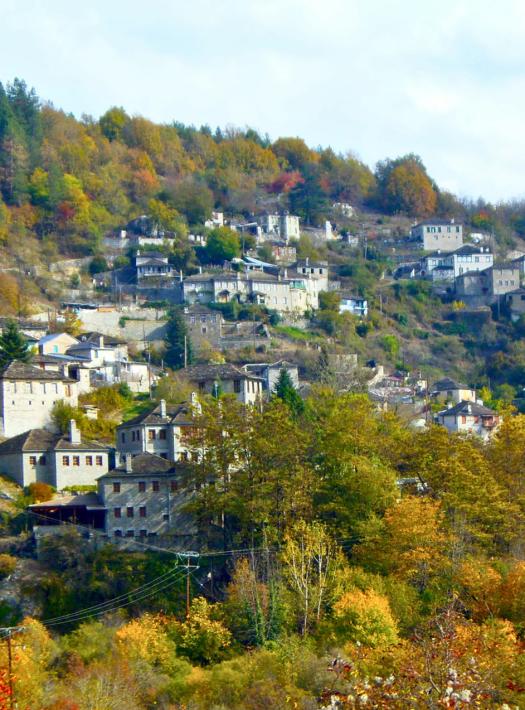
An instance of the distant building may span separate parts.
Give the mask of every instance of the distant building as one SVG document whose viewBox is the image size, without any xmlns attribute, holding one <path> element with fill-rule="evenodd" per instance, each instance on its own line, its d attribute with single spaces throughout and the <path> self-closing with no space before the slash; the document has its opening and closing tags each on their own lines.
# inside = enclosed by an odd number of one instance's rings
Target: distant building
<svg viewBox="0 0 525 710">
<path fill-rule="evenodd" d="M 332 209 L 340 213 L 345 217 L 350 218 L 354 216 L 355 212 L 354 208 L 348 203 L 340 202 L 336 202 L 332 204 Z"/>
<path fill-rule="evenodd" d="M 224 226 L 224 213 L 220 211 L 213 211 L 210 219 L 206 220 L 204 224 L 205 227 L 210 229 Z"/>
<path fill-rule="evenodd" d="M 479 305 L 495 303 L 502 296 L 519 288 L 520 284 L 520 270 L 517 264 L 512 262 L 505 264 L 496 264 L 491 268 L 480 271 L 470 271 L 459 275 L 455 281 L 455 294 L 458 299 L 463 300 L 471 305 Z"/>
<path fill-rule="evenodd" d="M 297 256 L 296 248 L 283 242 L 273 242 L 269 245 L 274 259 L 277 264 L 290 265 L 296 262 Z"/>
<path fill-rule="evenodd" d="M 68 435 L 55 434 L 43 429 L 32 429 L 0 443 L 0 472 L 7 474 L 23 487 L 35 482 L 42 482 L 50 485 L 59 490 L 73 485 L 94 485 L 98 477 L 109 470 L 109 448 L 96 442 L 83 440 L 74 420 L 71 420 Z"/>
<path fill-rule="evenodd" d="M 0 435 L 7 437 L 15 436 L 28 430 L 28 426 L 48 428 L 53 428 L 51 415 L 54 405 L 61 399 L 75 408 L 78 403 L 78 385 L 76 381 L 57 371 L 44 371 L 38 367 L 15 361 L 0 370 Z"/>
<path fill-rule="evenodd" d="M 478 403 L 469 401 L 462 401 L 455 405 L 439 412 L 436 416 L 436 422 L 447 428 L 450 433 L 457 433 L 474 434 L 485 440 L 489 439 L 499 426 L 501 421 L 500 415 L 496 412 Z"/>
<path fill-rule="evenodd" d="M 179 274 L 168 261 L 168 257 L 161 253 L 155 252 L 144 252 L 138 251 L 135 257 L 135 268 L 137 283 L 144 280 L 174 278 Z"/>
<path fill-rule="evenodd" d="M 255 404 L 260 401 L 263 393 L 263 379 L 253 375 L 231 364 L 221 364 L 219 365 L 198 365 L 189 367 L 181 371 L 181 374 L 197 387 L 200 393 L 216 396 L 220 394 L 234 394 L 240 403 L 247 404 Z"/>
<path fill-rule="evenodd" d="M 68 348 L 78 344 L 78 339 L 65 332 L 55 333 L 42 337 L 37 344 L 39 354 L 65 354 Z"/>
<path fill-rule="evenodd" d="M 350 313 L 359 317 L 366 317 L 368 314 L 368 304 L 367 299 L 359 297 L 342 294 L 339 309 L 339 313 Z"/>
<path fill-rule="evenodd" d="M 256 363 L 243 365 L 243 369 L 249 373 L 262 379 L 264 389 L 268 394 L 274 391 L 282 371 L 285 370 L 288 374 L 295 388 L 299 388 L 299 375 L 298 366 L 285 360 L 281 360 L 273 363 Z"/>
<path fill-rule="evenodd" d="M 438 400 L 458 403 L 462 401 L 476 402 L 476 390 L 466 385 L 458 382 L 450 378 L 445 378 L 434 383 L 430 392 L 431 396 Z"/>
<path fill-rule="evenodd" d="M 467 244 L 452 252 L 444 253 L 437 251 L 423 257 L 420 263 L 420 275 L 423 277 L 429 277 L 435 281 L 454 281 L 455 278 L 464 273 L 476 271 L 483 271 L 493 266 L 493 255 L 487 247 L 478 247 Z"/>
<path fill-rule="evenodd" d="M 441 219 L 432 218 L 415 225 L 411 230 L 411 239 L 419 241 L 425 251 L 454 251 L 463 245 L 463 226 L 454 222 L 454 220 L 449 221 Z"/>
<path fill-rule="evenodd" d="M 277 237 L 287 242 L 291 239 L 300 239 L 300 234 L 299 217 L 295 215 L 285 214 L 266 214 L 256 218 L 257 223 L 261 228 L 264 237 Z"/>
<path fill-rule="evenodd" d="M 517 321 L 522 316 L 525 314 L 525 288 L 520 288 L 505 294 L 505 302 L 510 311 L 510 317 L 513 322 Z"/>
</svg>

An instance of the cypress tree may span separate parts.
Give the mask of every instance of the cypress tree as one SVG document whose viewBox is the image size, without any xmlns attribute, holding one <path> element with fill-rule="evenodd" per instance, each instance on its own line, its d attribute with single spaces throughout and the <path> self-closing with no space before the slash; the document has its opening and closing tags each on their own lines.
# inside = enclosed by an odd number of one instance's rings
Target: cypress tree
<svg viewBox="0 0 525 710">
<path fill-rule="evenodd" d="M 19 361 L 27 363 L 31 360 L 31 352 L 27 340 L 20 331 L 17 324 L 14 320 L 9 320 L 7 323 L 0 336 L 0 367 L 4 367 L 14 361 Z"/>
<path fill-rule="evenodd" d="M 295 387 L 291 378 L 287 370 L 283 368 L 280 372 L 280 374 L 274 389 L 274 394 L 285 402 L 296 417 L 304 411 L 304 403 L 300 395 Z"/>
<path fill-rule="evenodd" d="M 193 358 L 193 354 L 190 340 L 188 336 L 186 325 L 180 308 L 173 308 L 170 310 L 164 342 L 166 348 L 164 358 L 166 364 L 175 369 L 183 368 L 185 364 L 185 346 L 186 348 L 187 363 L 191 365 Z"/>
</svg>

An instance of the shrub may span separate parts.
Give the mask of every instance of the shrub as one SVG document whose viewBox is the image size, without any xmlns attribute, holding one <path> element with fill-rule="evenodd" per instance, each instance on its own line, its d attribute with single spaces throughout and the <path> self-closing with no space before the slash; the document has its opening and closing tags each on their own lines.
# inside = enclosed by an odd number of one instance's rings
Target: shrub
<svg viewBox="0 0 525 710">
<path fill-rule="evenodd" d="M 36 481 L 30 484 L 27 489 L 27 493 L 30 498 L 35 502 L 43 502 L 48 501 L 52 499 L 54 494 L 54 488 L 50 485 L 43 482 Z"/>
<path fill-rule="evenodd" d="M 10 576 L 14 571 L 16 567 L 17 562 L 16 558 L 8 554 L 0 554 L 0 581 Z"/>
</svg>

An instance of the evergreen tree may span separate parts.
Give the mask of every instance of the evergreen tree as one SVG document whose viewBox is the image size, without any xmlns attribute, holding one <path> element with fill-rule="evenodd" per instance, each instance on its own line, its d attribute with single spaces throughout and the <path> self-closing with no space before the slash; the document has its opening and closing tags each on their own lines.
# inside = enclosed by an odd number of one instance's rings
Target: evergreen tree
<svg viewBox="0 0 525 710">
<path fill-rule="evenodd" d="M 281 369 L 279 377 L 274 389 L 274 394 L 279 398 L 285 402 L 295 417 L 304 411 L 304 402 L 294 385 L 292 380 L 287 370 Z"/>
<path fill-rule="evenodd" d="M 13 320 L 9 320 L 7 323 L 0 336 L 0 367 L 3 367 L 16 360 L 27 363 L 31 360 L 31 353 L 26 339 L 19 329 L 17 323 Z"/>
<path fill-rule="evenodd" d="M 166 363 L 172 368 L 177 369 L 184 367 L 185 363 L 185 350 L 186 356 L 187 364 L 191 364 L 193 357 L 191 342 L 188 336 L 186 325 L 180 308 L 172 308 L 169 315 L 166 334 L 164 340 L 166 348 L 164 358 Z"/>
</svg>

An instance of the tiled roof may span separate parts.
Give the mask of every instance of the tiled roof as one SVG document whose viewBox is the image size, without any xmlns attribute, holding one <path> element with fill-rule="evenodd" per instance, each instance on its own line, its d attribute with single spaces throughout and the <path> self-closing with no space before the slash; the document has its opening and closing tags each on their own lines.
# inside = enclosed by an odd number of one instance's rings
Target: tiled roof
<svg viewBox="0 0 525 710">
<path fill-rule="evenodd" d="M 0 370 L 0 379 L 11 380 L 45 380 L 69 382 L 75 382 L 75 380 L 71 379 L 56 371 L 46 371 L 28 364 L 18 361 L 14 361 Z"/>
<path fill-rule="evenodd" d="M 35 451 L 60 451 L 64 450 L 79 451 L 98 451 L 100 452 L 109 451 L 109 447 L 103 445 L 97 442 L 87 440 L 83 440 L 78 444 L 73 444 L 66 435 L 53 433 L 43 429 L 33 429 L 6 440 L 0 444 L 0 456 L 10 454 Z"/>
</svg>

